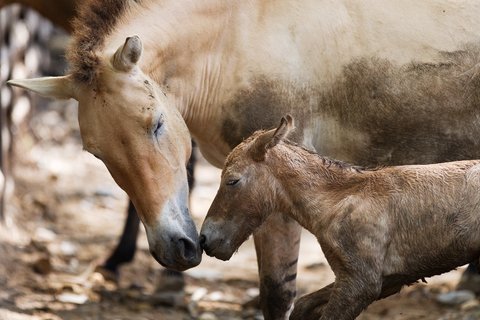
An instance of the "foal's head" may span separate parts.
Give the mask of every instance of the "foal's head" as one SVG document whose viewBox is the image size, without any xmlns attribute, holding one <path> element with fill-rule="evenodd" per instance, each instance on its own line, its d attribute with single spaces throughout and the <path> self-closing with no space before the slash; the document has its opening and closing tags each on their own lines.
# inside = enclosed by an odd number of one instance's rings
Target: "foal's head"
<svg viewBox="0 0 480 320">
<path fill-rule="evenodd" d="M 269 151 L 286 138 L 293 128 L 293 118 L 288 115 L 282 119 L 278 128 L 268 131 L 260 131 L 255 133 L 249 138 L 235 148 L 228 157 L 222 173 L 221 185 L 207 215 L 202 227 L 200 241 L 207 254 L 227 261 L 239 247 L 265 219 L 267 215 L 278 208 L 276 199 L 280 189 L 278 183 L 271 173 L 273 162 L 268 160 Z"/>
</svg>

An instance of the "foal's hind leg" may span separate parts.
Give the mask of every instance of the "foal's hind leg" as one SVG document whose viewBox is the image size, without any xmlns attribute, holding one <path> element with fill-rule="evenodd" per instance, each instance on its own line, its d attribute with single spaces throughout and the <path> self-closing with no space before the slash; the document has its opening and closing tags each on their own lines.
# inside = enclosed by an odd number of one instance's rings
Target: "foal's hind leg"
<svg viewBox="0 0 480 320">
<path fill-rule="evenodd" d="M 272 214 L 259 230 L 254 234 L 255 246 L 257 254 L 260 282 L 260 302 L 265 320 L 278 319 L 288 319 L 289 314 L 296 294 L 296 281 L 297 265 L 301 230 L 300 226 L 293 220 L 285 216 L 278 214 Z"/>
</svg>

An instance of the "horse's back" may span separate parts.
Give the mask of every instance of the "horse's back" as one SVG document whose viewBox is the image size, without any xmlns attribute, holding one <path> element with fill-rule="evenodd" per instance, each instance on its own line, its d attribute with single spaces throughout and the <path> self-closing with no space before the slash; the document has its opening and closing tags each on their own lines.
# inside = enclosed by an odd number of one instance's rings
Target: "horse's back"
<svg viewBox="0 0 480 320">
<path fill-rule="evenodd" d="M 240 62 L 238 86 L 219 107 L 223 109 L 223 138 L 231 148 L 259 128 L 272 128 L 285 113 L 294 114 L 299 127 L 295 139 L 332 157 L 363 165 L 425 163 L 464 159 L 480 158 L 479 120 L 480 108 L 478 103 L 477 66 L 480 62 L 480 3 L 476 1 L 453 2 L 449 1 L 424 2 L 408 1 L 346 1 L 308 1 L 300 3 L 294 1 L 264 2 L 264 9 L 245 6 L 249 10 L 258 10 L 247 19 L 238 19 L 234 39 L 240 39 L 234 47 Z"/>
</svg>

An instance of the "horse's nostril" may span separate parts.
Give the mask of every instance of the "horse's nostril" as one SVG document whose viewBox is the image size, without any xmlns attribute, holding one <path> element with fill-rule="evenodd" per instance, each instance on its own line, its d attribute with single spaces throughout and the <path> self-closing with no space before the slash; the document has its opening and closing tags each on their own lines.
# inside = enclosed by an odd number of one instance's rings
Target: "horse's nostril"
<svg viewBox="0 0 480 320">
<path fill-rule="evenodd" d="M 201 234 L 199 240 L 201 247 L 203 248 L 206 242 L 206 236 L 203 234 Z"/>
<path fill-rule="evenodd" d="M 190 240 L 185 238 L 182 238 L 178 240 L 179 249 L 181 254 L 185 260 L 190 260 L 195 258 L 197 254 L 197 247 L 194 242 Z"/>
</svg>

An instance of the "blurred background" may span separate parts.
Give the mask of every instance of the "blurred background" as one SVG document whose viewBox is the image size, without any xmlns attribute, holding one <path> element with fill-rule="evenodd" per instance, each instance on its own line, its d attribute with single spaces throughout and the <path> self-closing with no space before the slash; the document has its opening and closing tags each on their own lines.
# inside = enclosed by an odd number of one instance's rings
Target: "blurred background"
<svg viewBox="0 0 480 320">
<path fill-rule="evenodd" d="M 70 20 L 75 13 L 73 0 L 53 1 L 44 0 L 15 2 L 0 0 L 0 79 L 1 125 L 0 228 L 0 319 L 254 319 L 262 319 L 257 303 L 258 291 L 257 266 L 252 240 L 247 241 L 228 263 L 204 256 L 201 265 L 186 272 L 181 282 L 169 287 L 169 280 L 162 277 L 161 268 L 149 254 L 145 235 L 142 228 L 135 259 L 121 268 L 118 275 L 110 275 L 98 269 L 116 246 L 124 224 L 128 200 L 123 191 L 118 188 L 101 162 L 83 151 L 77 121 L 77 105 L 75 101 L 51 101 L 8 86 L 6 80 L 51 75 L 62 75 L 68 68 L 63 56 L 71 30 Z M 404 289 L 402 293 L 373 304 L 359 319 L 480 319 L 479 301 L 473 295 L 439 304 L 437 295 L 452 290 L 460 276 L 460 271 L 456 271 L 428 280 L 429 285 L 421 284 Z M 335 280 L 314 237 L 305 232 L 302 239 L 298 278 L 299 295 L 316 290 Z M 220 170 L 212 167 L 198 154 L 195 170 L 196 185 L 191 195 L 191 213 L 199 227 L 218 188 Z"/>
</svg>

